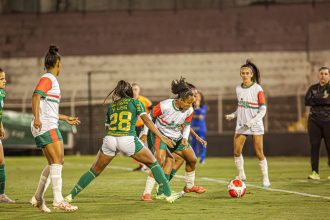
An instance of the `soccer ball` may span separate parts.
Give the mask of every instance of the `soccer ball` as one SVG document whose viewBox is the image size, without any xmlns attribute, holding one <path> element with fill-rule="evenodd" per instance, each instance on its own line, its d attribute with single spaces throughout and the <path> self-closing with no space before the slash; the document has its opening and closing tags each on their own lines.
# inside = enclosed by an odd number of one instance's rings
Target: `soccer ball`
<svg viewBox="0 0 330 220">
<path fill-rule="evenodd" d="M 228 186 L 228 192 L 230 196 L 236 198 L 243 197 L 246 192 L 246 186 L 244 182 L 238 179 L 233 179 L 235 180 L 231 180 Z"/>
</svg>

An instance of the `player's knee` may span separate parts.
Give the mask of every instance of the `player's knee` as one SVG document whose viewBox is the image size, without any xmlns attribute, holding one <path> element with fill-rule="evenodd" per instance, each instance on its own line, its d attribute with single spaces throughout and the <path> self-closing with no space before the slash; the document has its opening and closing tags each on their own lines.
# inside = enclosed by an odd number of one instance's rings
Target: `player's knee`
<svg viewBox="0 0 330 220">
<path fill-rule="evenodd" d="M 3 158 L 0 158 L 0 165 L 6 164 L 5 163 L 5 162 Z"/>
</svg>

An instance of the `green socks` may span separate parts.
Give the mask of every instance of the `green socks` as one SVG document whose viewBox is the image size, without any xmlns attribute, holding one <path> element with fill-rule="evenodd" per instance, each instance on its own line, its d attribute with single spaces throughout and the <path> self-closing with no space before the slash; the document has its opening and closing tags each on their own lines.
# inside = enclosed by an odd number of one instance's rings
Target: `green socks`
<svg viewBox="0 0 330 220">
<path fill-rule="evenodd" d="M 170 182 L 171 180 L 176 174 L 177 170 L 173 169 L 172 169 L 169 179 Z"/>
<path fill-rule="evenodd" d="M 168 180 L 165 175 L 162 169 L 157 161 L 156 161 L 150 166 L 149 167 L 150 169 L 154 177 L 154 178 L 159 185 L 161 189 L 162 186 L 163 188 L 163 189 L 165 196 L 170 196 L 171 194 L 171 190 L 169 186 Z"/>
<path fill-rule="evenodd" d="M 171 180 L 175 175 L 177 171 L 178 170 L 172 169 L 171 174 L 165 174 L 166 178 L 169 180 L 167 181 L 171 181 Z M 163 187 L 159 186 L 157 193 L 157 195 L 161 195 L 163 192 Z"/>
<path fill-rule="evenodd" d="M 0 165 L 0 196 L 2 193 L 3 195 L 5 191 L 6 177 L 5 168 L 5 164 L 1 164 L 3 165 Z"/>
<path fill-rule="evenodd" d="M 71 191 L 70 193 L 73 199 L 90 183 L 98 176 L 92 169 L 91 167 L 86 173 L 82 175 L 78 182 Z"/>
</svg>

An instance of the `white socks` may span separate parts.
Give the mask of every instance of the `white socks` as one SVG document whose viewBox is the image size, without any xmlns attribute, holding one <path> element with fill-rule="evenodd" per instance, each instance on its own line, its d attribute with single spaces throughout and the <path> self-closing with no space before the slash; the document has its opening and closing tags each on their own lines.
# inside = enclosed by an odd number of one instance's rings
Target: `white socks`
<svg viewBox="0 0 330 220">
<path fill-rule="evenodd" d="M 185 175 L 185 179 L 186 187 L 187 189 L 191 189 L 194 185 L 195 177 L 195 171 L 191 171 L 193 172 L 186 172 Z"/>
<path fill-rule="evenodd" d="M 59 203 L 63 201 L 64 200 L 62 194 L 62 169 L 63 165 L 59 164 L 51 164 L 50 167 L 50 177 L 52 185 L 53 192 L 54 198 L 54 203 Z"/>
<path fill-rule="evenodd" d="M 151 177 L 148 175 L 146 183 L 144 193 L 143 191 L 143 195 L 147 194 L 151 194 L 152 191 L 154 187 L 156 181 L 155 180 L 153 177 Z"/>
<path fill-rule="evenodd" d="M 49 177 L 50 171 L 50 167 L 48 164 L 43 170 L 40 177 L 37 189 L 35 193 L 35 198 L 39 201 L 43 199 L 44 197 L 44 195 L 50 183 L 50 179 Z"/>
<path fill-rule="evenodd" d="M 237 157 L 235 155 L 234 157 L 235 165 L 239 174 L 239 178 L 242 180 L 246 180 L 246 176 L 244 170 L 244 160 L 242 154 L 241 155 Z"/>
<path fill-rule="evenodd" d="M 269 181 L 268 172 L 268 166 L 266 158 L 264 158 L 264 160 L 259 161 L 259 165 L 263 176 L 263 185 L 267 186 L 267 185 L 269 186 L 270 185 Z"/>
</svg>

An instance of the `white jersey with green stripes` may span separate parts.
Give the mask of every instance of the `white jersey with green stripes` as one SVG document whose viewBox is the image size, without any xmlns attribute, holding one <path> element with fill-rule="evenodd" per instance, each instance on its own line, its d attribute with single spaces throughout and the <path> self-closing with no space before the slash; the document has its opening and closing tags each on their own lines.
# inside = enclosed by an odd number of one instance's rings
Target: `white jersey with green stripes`
<svg viewBox="0 0 330 220">
<path fill-rule="evenodd" d="M 237 114 L 236 133 L 238 134 L 255 135 L 259 135 L 264 134 L 264 127 L 262 119 L 258 120 L 250 129 L 244 126 L 247 122 L 256 116 L 260 108 L 266 108 L 265 98 L 263 90 L 261 86 L 257 83 L 253 83 L 250 87 L 244 87 L 240 85 L 236 87 L 236 92 L 238 103 Z"/>
<path fill-rule="evenodd" d="M 38 129 L 34 129 L 33 124 L 33 120 L 31 126 L 32 130 L 32 133 L 34 137 L 38 136 L 50 130 L 58 127 L 59 113 L 59 106 L 61 94 L 59 84 L 55 76 L 50 73 L 46 73 L 40 78 L 39 82 L 34 91 L 34 93 L 40 94 L 41 96 L 39 110 L 39 115 L 42 126 L 40 130 Z"/>
</svg>

